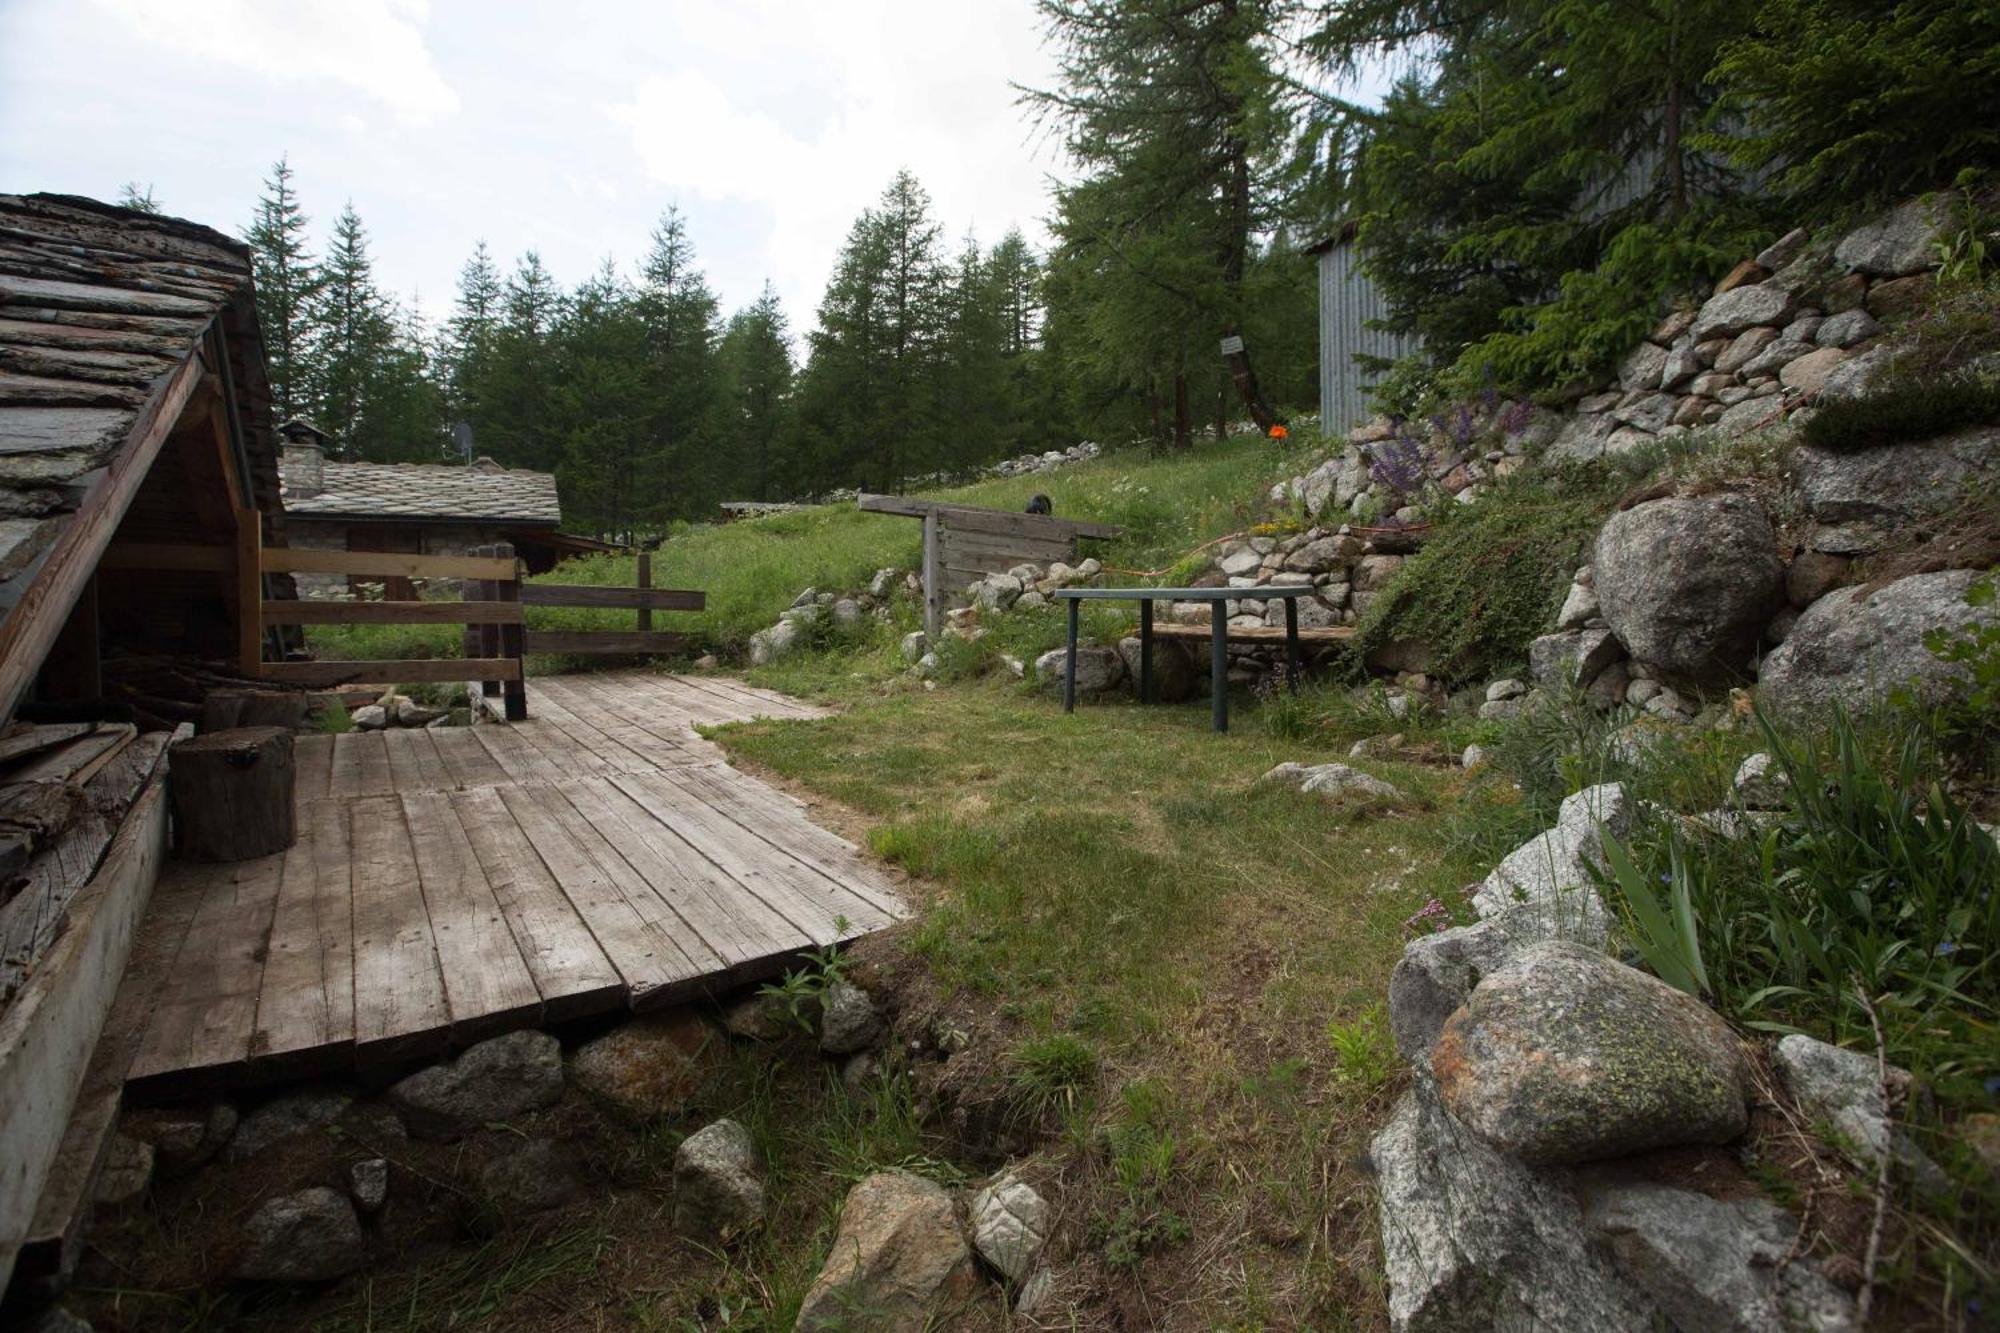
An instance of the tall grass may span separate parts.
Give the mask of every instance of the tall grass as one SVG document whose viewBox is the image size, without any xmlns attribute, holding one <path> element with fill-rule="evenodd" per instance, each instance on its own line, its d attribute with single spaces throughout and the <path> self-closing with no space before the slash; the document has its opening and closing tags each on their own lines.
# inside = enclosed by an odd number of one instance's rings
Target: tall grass
<svg viewBox="0 0 2000 1333">
<path fill-rule="evenodd" d="M 657 613 L 655 627 L 688 633 L 694 650 L 735 656 L 808 586 L 827 591 L 858 589 L 880 568 L 915 569 L 921 546 L 920 524 L 910 519 L 862 512 L 845 502 L 725 525 L 697 527 L 666 540 L 651 559 L 654 586 L 702 590 L 708 605 L 701 613 Z M 1275 481 L 1310 466 L 1316 459 L 1303 449 L 1287 450 L 1254 438 L 1203 444 L 1186 453 L 1157 458 L 1140 452 L 1120 452 L 1049 474 L 997 479 L 928 493 L 924 496 L 1007 510 L 1023 509 L 1034 494 L 1050 495 L 1056 515 L 1117 524 L 1127 529 L 1116 541 L 1088 543 L 1086 553 L 1123 572 L 1163 568 L 1210 538 L 1247 527 L 1258 517 L 1253 502 Z M 352 658 L 447 657 L 459 655 L 460 631 L 455 627 L 313 627 L 307 639 L 322 656 Z M 569 560 L 536 582 L 628 586 L 635 581 L 635 557 L 622 552 Z M 538 629 L 630 629 L 632 613 L 533 607 L 527 623 Z"/>
</svg>

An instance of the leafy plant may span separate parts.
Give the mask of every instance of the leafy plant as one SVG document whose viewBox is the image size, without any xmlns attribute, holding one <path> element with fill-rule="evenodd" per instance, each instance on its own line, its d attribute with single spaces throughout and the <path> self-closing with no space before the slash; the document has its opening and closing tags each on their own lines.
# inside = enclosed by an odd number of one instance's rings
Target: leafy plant
<svg viewBox="0 0 2000 1333">
<path fill-rule="evenodd" d="M 1700 936 L 1679 842 L 1669 845 L 1670 870 L 1662 876 L 1665 892 L 1656 893 L 1621 842 L 1607 838 L 1604 848 L 1611 876 L 1621 892 L 1628 919 L 1628 935 L 1649 968 L 1664 981 L 1691 995 L 1704 998 L 1710 990 L 1702 958 Z"/>
<path fill-rule="evenodd" d="M 1070 1105 L 1089 1090 L 1096 1077 L 1098 1060 L 1095 1050 L 1079 1038 L 1066 1033 L 1057 1033 L 1023 1041 L 1013 1053 L 1011 1082 L 1016 1091 L 1025 1098 L 1037 1114 L 1056 1107 Z"/>
<path fill-rule="evenodd" d="M 1395 1071 L 1395 1050 L 1384 1007 L 1376 1002 L 1349 1021 L 1330 1019 L 1326 1027 L 1326 1037 L 1335 1057 L 1340 1077 L 1371 1093 L 1387 1084 Z"/>
<path fill-rule="evenodd" d="M 1942 377 L 1899 377 L 1862 395 L 1823 402 L 1812 415 L 1803 432 L 1806 444 L 1833 452 L 1851 452 L 1929 438 L 1960 428 L 2000 420 L 2000 379 L 1966 372 Z"/>
<path fill-rule="evenodd" d="M 1963 687 L 1938 712 L 1937 723 L 1951 741 L 1965 741 L 1975 750 L 1992 746 L 2000 736 L 2000 671 L 2000 623 L 1968 621 L 1956 627 L 1940 626 L 1927 631 L 1923 637 L 1927 650 L 1940 661 L 1964 668 Z M 1992 608 L 2000 598 L 2000 576 L 1990 573 L 1968 586 L 1964 601 L 1973 608 Z"/>
<path fill-rule="evenodd" d="M 830 945 L 808 954 L 807 966 L 785 972 L 779 981 L 765 984 L 759 988 L 759 994 L 775 1002 L 789 1025 L 808 1035 L 813 1032 L 823 995 L 834 984 L 845 979 L 845 961 L 836 946 Z M 838 924 L 838 928 L 844 930 L 844 924 Z"/>
</svg>

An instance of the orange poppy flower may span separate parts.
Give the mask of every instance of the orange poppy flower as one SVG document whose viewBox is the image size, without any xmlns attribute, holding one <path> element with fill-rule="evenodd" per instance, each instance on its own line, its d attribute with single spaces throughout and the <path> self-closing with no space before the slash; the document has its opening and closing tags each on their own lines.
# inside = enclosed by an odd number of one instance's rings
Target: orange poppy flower
<svg viewBox="0 0 2000 1333">
<path fill-rule="evenodd" d="M 1270 429 L 1269 434 L 1269 438 L 1276 440 L 1280 440 L 1287 439 L 1289 435 L 1287 428 L 1281 424 L 1274 424 Z"/>
</svg>

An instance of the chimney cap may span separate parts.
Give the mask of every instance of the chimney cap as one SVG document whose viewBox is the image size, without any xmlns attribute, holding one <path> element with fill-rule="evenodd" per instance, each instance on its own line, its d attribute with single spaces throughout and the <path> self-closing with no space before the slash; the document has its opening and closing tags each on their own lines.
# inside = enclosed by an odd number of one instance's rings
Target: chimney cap
<svg viewBox="0 0 2000 1333">
<path fill-rule="evenodd" d="M 327 437 L 325 433 L 303 416 L 289 418 L 279 428 L 279 432 L 285 439 L 288 444 L 323 447 Z"/>
</svg>

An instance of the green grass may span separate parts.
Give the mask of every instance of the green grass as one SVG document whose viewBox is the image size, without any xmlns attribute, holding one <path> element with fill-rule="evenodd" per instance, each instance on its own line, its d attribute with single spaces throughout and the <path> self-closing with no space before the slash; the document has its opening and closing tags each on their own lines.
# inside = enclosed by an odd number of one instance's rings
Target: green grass
<svg viewBox="0 0 2000 1333">
<path fill-rule="evenodd" d="M 1064 1203 L 1080 1225 L 1065 1241 L 1172 1299 L 1198 1299 L 1219 1316 L 1246 1310 L 1245 1274 L 1271 1327 L 1339 1327 L 1352 1309 L 1376 1306 L 1372 1197 L 1351 1164 L 1377 1123 L 1393 1066 L 1379 1012 L 1380 993 L 1414 910 L 1462 882 L 1467 869 L 1450 854 L 1448 826 L 1429 812 L 1452 801 L 1466 778 L 1446 765 L 1358 761 L 1408 794 L 1396 808 L 1355 808 L 1254 782 L 1277 761 L 1340 758 L 1363 729 L 1304 742 L 1274 737 L 1258 722 L 1265 705 L 1243 698 L 1227 735 L 1208 732 L 1205 701 L 1174 708 L 1096 703 L 1065 717 L 1052 696 L 993 677 L 937 690 L 853 685 L 849 712 L 814 724 L 747 723 L 714 731 L 735 760 L 800 780 L 872 818 L 871 849 L 916 877 L 909 893 L 923 906 L 896 952 L 920 973 L 914 993 L 975 1035 L 970 1050 L 946 1064 L 961 1105 L 990 1106 L 997 1124 L 1038 1127 L 1065 1176 Z M 1249 1215 L 1257 1235 L 1321 1235 L 1325 1242 L 1299 1248 L 1239 1236 L 1225 1263 L 1185 1265 L 1190 1236 L 1237 1235 Z"/>
<path fill-rule="evenodd" d="M 655 627 L 689 633 L 699 650 L 739 657 L 753 633 L 770 625 L 804 588 L 846 592 L 863 587 L 879 568 L 914 569 L 921 546 L 920 524 L 911 519 L 862 513 L 850 502 L 695 530 L 669 538 L 652 557 L 655 586 L 697 589 L 708 594 L 703 613 L 656 613 Z M 1120 524 L 1128 531 L 1116 541 L 1085 543 L 1085 552 L 1126 570 L 1161 569 L 1209 538 L 1244 528 L 1259 519 L 1254 498 L 1317 460 L 1305 449 L 1287 450 L 1255 438 L 1200 445 L 1186 454 L 1161 458 L 1125 451 L 1045 475 L 990 480 L 922 495 L 1007 510 L 1021 510 L 1035 493 L 1050 495 L 1057 515 Z M 457 656 L 461 638 L 457 626 L 311 627 L 307 640 L 322 656 L 355 659 Z M 535 582 L 630 586 L 635 580 L 634 558 L 627 554 L 603 554 L 570 561 Z M 632 613 L 538 608 L 528 612 L 530 626 L 546 629 L 632 628 Z"/>
</svg>

